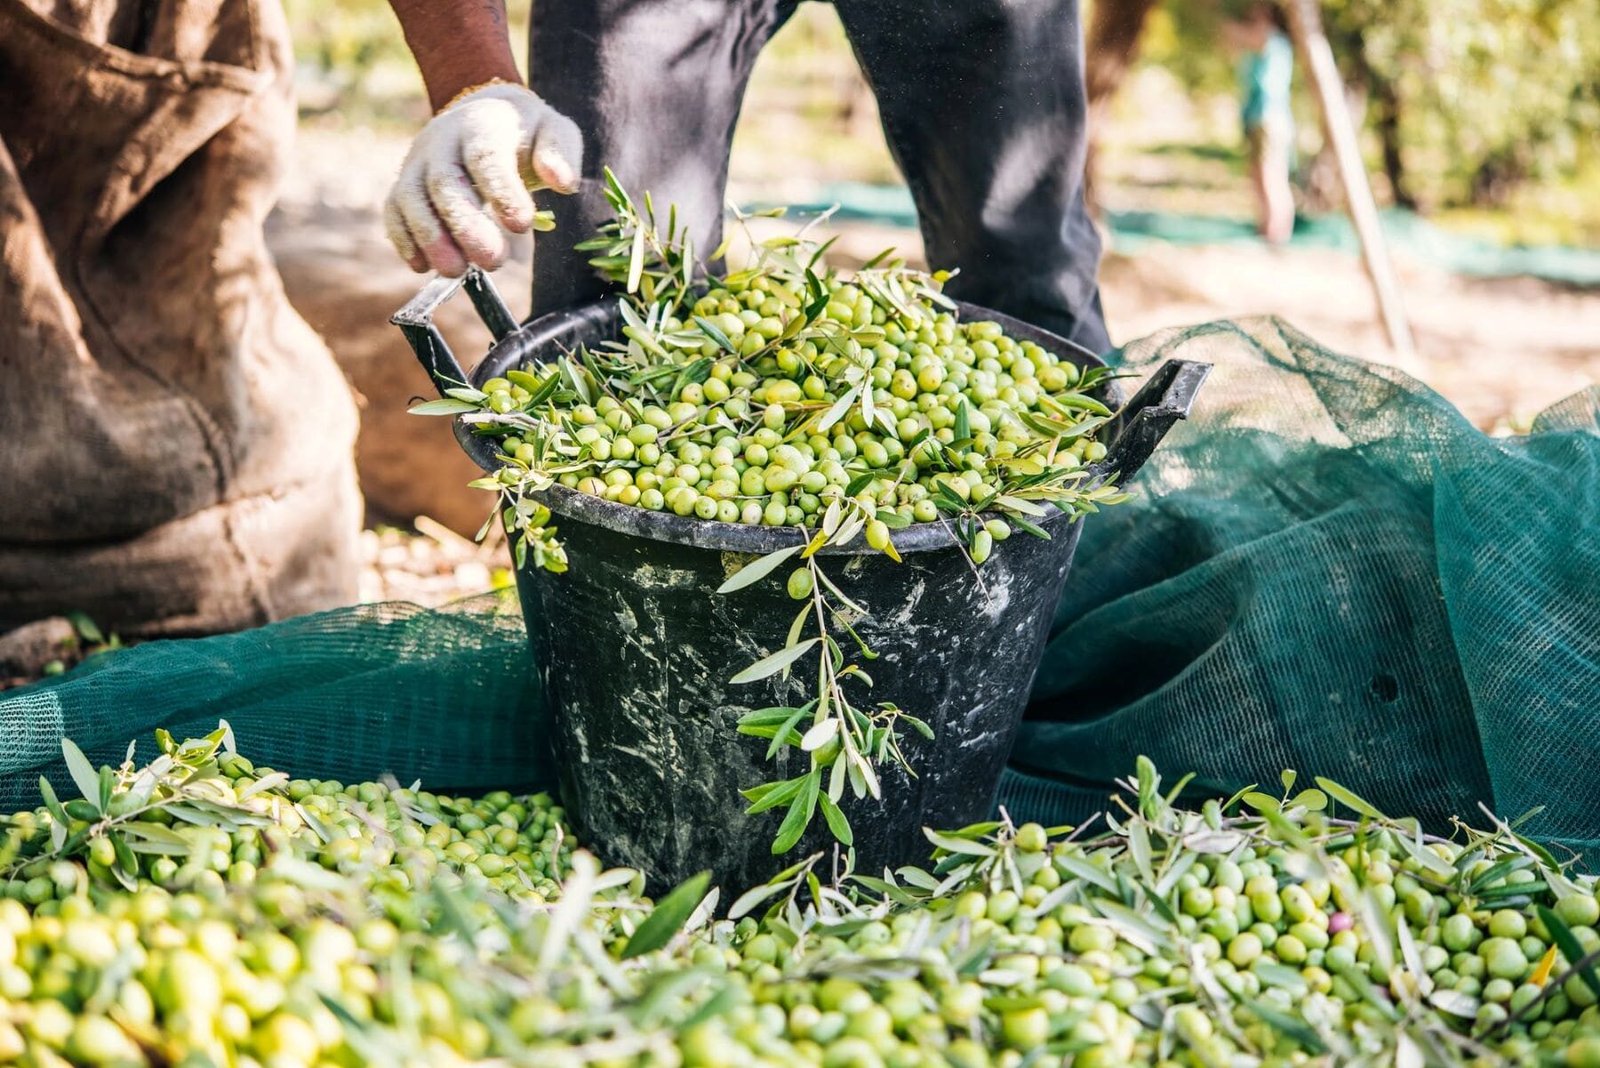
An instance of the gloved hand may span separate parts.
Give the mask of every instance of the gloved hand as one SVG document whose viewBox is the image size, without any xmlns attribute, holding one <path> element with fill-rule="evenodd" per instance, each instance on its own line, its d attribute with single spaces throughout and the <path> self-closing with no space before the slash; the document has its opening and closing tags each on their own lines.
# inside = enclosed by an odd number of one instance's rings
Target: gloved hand
<svg viewBox="0 0 1600 1068">
<path fill-rule="evenodd" d="M 565 194 L 577 190 L 582 162 L 582 137 L 576 125 L 527 88 L 513 84 L 493 84 L 457 99 L 432 119 L 414 140 L 385 206 L 385 227 L 399 255 L 417 272 L 434 269 L 447 276 L 461 276 L 469 263 L 491 270 L 502 264 L 508 249 L 507 231 L 524 233 L 535 225 L 535 209 L 529 190 L 546 187 Z"/>
</svg>

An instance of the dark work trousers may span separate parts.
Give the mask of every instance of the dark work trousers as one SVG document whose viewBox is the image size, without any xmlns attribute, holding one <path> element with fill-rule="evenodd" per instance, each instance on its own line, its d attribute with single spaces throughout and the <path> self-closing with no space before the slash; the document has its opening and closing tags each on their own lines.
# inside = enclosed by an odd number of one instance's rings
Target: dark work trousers
<svg viewBox="0 0 1600 1068">
<path fill-rule="evenodd" d="M 915 200 L 930 266 L 960 269 L 946 289 L 952 295 L 1060 333 L 1098 353 L 1110 348 L 1096 284 L 1101 245 L 1082 201 L 1086 113 L 1078 0 L 835 0 L 835 6 L 879 105 L 887 141 Z M 540 194 L 541 206 L 554 209 L 558 229 L 536 245 L 534 313 L 567 307 L 602 294 L 604 283 L 571 246 L 611 216 L 602 194 L 601 170 L 608 165 L 635 197 L 648 190 L 659 210 L 674 202 L 691 225 L 696 249 L 711 250 L 719 244 L 729 153 L 747 82 L 760 50 L 795 10 L 795 0 L 534 0 L 530 44 L 531 85 L 548 103 L 574 120 L 586 136 L 583 189 L 572 198 Z"/>
</svg>

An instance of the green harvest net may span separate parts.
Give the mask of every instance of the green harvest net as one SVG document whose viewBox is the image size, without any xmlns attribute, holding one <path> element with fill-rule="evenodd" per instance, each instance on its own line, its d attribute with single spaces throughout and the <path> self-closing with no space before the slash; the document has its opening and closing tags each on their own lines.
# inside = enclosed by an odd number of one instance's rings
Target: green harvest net
<svg viewBox="0 0 1600 1068">
<path fill-rule="evenodd" d="M 1120 361 L 1138 375 L 1176 355 L 1216 363 L 1192 418 L 1176 429 L 1139 477 L 1136 501 L 1089 518 L 1001 800 L 1014 817 L 1073 823 L 1099 807 L 1141 752 L 1172 776 L 1195 770 L 1197 790 L 1229 792 L 1250 783 L 1274 783 L 1283 767 L 1334 778 L 1386 810 L 1443 825 L 1452 815 L 1481 820 L 1480 802 L 1509 817 L 1543 804 L 1527 831 L 1582 850 L 1600 838 L 1600 388 L 1547 410 L 1528 437 L 1488 439 L 1436 394 L 1399 372 L 1336 355 L 1273 319 L 1169 331 L 1126 347 Z M 110 763 L 158 727 L 198 735 L 225 717 L 257 760 L 307 776 L 397 779 L 468 791 L 551 782 L 537 684 L 514 599 L 489 594 L 436 612 L 395 604 L 349 608 L 210 639 L 151 643 L 102 657 L 62 677 L 0 698 L 0 806 L 33 802 L 39 773 L 54 775 L 63 734 Z"/>
</svg>

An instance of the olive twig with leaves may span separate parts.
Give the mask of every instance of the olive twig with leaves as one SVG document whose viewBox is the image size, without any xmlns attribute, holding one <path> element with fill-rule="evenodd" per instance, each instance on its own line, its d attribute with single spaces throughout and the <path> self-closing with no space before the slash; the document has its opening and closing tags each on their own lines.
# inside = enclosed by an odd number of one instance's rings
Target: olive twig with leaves
<svg viewBox="0 0 1600 1068">
<path fill-rule="evenodd" d="M 817 552 L 825 545 L 847 545 L 873 522 L 873 512 L 847 497 L 833 502 L 824 516 L 822 529 L 806 544 L 768 554 L 734 574 L 717 592 L 731 594 L 776 572 L 787 560 L 798 556 L 802 565 L 789 573 L 785 586 L 790 597 L 804 603 L 791 625 L 785 647 L 735 674 L 732 683 L 750 683 L 789 671 L 810 652 L 817 655 L 816 697 L 800 706 L 775 706 L 751 711 L 738 720 L 739 733 L 770 740 L 765 758 L 774 760 L 786 746 L 810 755 L 810 768 L 799 775 L 743 790 L 750 814 L 788 806 L 771 851 L 784 854 L 798 843 L 819 808 L 833 836 L 846 847 L 853 845 L 853 832 L 839 804 L 848 786 L 857 798 L 882 798 L 882 787 L 874 766 L 893 763 L 915 774 L 900 745 L 898 726 L 902 721 L 932 741 L 934 731 L 922 720 L 885 701 L 868 713 L 850 698 L 845 682 L 872 687 L 872 678 L 859 664 L 847 662 L 844 648 L 832 633 L 834 625 L 846 632 L 867 661 L 877 657 L 840 610 L 865 615 L 865 609 L 844 593 L 822 569 Z M 810 622 L 816 624 L 813 637 L 801 638 Z"/>
</svg>

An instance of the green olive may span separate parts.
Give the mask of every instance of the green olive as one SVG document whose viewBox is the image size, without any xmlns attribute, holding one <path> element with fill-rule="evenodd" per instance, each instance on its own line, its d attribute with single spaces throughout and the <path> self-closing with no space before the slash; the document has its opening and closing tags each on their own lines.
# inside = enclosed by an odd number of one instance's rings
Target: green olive
<svg viewBox="0 0 1600 1068">
<path fill-rule="evenodd" d="M 1039 853 L 1044 851 L 1049 843 L 1043 826 L 1037 823 L 1027 823 L 1018 828 L 1015 840 L 1018 849 L 1026 853 Z"/>
<path fill-rule="evenodd" d="M 975 565 L 981 565 L 987 561 L 993 550 L 993 537 L 987 528 L 978 530 L 974 535 L 970 549 L 970 554 L 972 561 Z"/>
<path fill-rule="evenodd" d="M 814 580 L 811 570 L 807 567 L 800 567 L 791 572 L 787 581 L 787 593 L 793 600 L 804 600 L 810 597 L 814 588 Z"/>
</svg>

